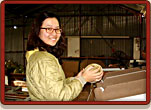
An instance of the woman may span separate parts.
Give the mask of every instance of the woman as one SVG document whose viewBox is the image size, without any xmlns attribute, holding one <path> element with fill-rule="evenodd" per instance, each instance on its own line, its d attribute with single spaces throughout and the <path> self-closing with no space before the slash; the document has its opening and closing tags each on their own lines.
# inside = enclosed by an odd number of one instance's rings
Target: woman
<svg viewBox="0 0 151 110">
<path fill-rule="evenodd" d="M 70 101 L 76 98 L 80 93 L 86 82 L 92 82 L 99 78 L 99 81 L 102 77 L 102 73 L 97 71 L 100 69 L 92 70 L 90 66 L 90 68 L 86 70 L 81 70 L 76 77 L 65 78 L 65 75 L 60 64 L 59 65 L 58 58 L 62 55 L 63 51 L 64 43 L 64 39 L 62 35 L 61 34 L 62 32 L 61 25 L 59 17 L 54 14 L 50 13 L 42 13 L 44 14 L 40 14 L 38 18 L 34 21 L 28 40 L 27 45 L 27 51 L 26 56 L 27 62 L 26 73 L 27 83 L 29 94 L 30 97 L 32 101 Z"/>
</svg>

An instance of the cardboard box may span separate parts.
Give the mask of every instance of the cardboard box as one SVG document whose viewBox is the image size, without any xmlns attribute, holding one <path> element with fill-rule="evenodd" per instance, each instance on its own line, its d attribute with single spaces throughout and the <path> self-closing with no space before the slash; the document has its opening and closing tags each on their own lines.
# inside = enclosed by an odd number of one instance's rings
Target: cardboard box
<svg viewBox="0 0 151 110">
<path fill-rule="evenodd" d="M 146 70 L 144 70 L 137 68 L 132 68 L 130 69 L 123 70 L 121 71 L 113 72 L 109 72 L 104 75 L 103 80 L 103 81 L 96 83 L 96 88 L 94 88 L 94 100 L 97 101 L 103 101 L 115 99 L 131 96 L 145 93 L 146 91 Z"/>
<path fill-rule="evenodd" d="M 72 77 L 78 74 L 79 72 L 78 73 L 79 69 L 79 61 L 63 61 L 62 67 L 64 71 L 66 77 Z"/>
</svg>

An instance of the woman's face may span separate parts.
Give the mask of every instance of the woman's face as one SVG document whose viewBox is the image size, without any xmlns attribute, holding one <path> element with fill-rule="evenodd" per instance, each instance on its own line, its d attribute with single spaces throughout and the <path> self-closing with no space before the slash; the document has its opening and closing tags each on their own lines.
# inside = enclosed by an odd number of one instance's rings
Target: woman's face
<svg viewBox="0 0 151 110">
<path fill-rule="evenodd" d="M 40 31 L 39 36 L 42 41 L 47 44 L 51 46 L 55 46 L 59 39 L 60 39 L 61 33 L 56 33 L 56 30 L 53 29 L 60 29 L 58 20 L 54 17 L 55 18 L 48 18 L 43 21 L 41 28 L 50 28 L 54 30 L 52 32 L 48 32 L 47 29 L 40 29 Z"/>
</svg>

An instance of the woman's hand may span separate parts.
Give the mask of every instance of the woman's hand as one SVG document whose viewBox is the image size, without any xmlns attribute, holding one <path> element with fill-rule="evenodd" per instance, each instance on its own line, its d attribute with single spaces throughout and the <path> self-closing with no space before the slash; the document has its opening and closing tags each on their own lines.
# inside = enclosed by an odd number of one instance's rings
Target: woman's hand
<svg viewBox="0 0 151 110">
<path fill-rule="evenodd" d="M 76 77 L 78 77 L 82 76 L 82 75 L 84 71 L 84 69 L 82 69 L 78 74 Z"/>
<path fill-rule="evenodd" d="M 83 69 L 82 73 L 79 74 L 83 74 L 82 75 L 86 82 L 93 82 L 101 80 L 103 75 L 103 71 L 101 70 L 100 72 L 101 67 L 97 68 L 98 69 L 93 69 L 93 68 L 91 65 L 89 68 L 84 71 Z"/>
</svg>

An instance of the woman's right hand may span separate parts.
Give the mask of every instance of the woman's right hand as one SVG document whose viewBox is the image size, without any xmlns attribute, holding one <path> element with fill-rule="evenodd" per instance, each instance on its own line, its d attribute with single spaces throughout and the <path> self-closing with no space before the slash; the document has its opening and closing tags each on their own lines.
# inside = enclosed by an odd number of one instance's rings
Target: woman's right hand
<svg viewBox="0 0 151 110">
<path fill-rule="evenodd" d="M 95 69 L 91 69 L 94 67 L 90 66 L 89 68 L 84 71 L 83 71 L 82 75 L 86 82 L 93 82 L 97 80 L 101 80 L 103 75 L 103 71 L 100 71 L 101 68 L 100 67 L 94 70 Z"/>
</svg>

